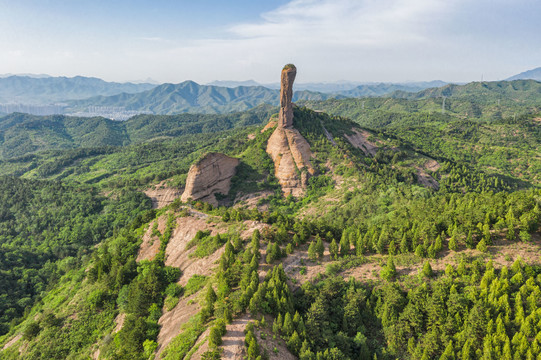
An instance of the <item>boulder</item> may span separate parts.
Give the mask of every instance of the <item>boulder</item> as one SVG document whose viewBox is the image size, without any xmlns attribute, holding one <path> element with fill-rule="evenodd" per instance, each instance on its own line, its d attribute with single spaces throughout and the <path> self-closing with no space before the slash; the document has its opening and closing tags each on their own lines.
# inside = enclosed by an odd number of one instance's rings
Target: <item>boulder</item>
<svg viewBox="0 0 541 360">
<path fill-rule="evenodd" d="M 195 200 L 199 200 L 207 202 L 215 206 L 218 202 L 214 194 L 218 193 L 226 195 L 229 192 L 231 184 L 231 178 L 235 175 L 236 169 L 239 163 L 239 159 L 233 158 L 220 153 L 209 153 L 191 167 L 188 173 L 185 190 L 180 199 L 185 202 L 190 199 Z"/>
</svg>

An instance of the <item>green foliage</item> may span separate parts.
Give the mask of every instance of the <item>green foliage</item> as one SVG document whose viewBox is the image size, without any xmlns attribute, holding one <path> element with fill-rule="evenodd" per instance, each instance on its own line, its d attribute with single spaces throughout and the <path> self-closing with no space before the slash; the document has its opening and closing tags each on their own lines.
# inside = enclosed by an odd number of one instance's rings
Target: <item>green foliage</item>
<svg viewBox="0 0 541 360">
<path fill-rule="evenodd" d="M 188 281 L 185 287 L 184 288 L 184 296 L 187 297 L 197 292 L 204 287 L 208 280 L 208 277 L 206 276 L 194 274 Z"/>
</svg>

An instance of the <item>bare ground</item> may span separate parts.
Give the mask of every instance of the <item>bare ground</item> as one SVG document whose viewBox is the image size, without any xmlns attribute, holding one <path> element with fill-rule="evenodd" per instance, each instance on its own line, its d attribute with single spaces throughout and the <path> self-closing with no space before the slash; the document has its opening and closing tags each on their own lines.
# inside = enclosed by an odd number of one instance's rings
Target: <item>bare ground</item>
<svg viewBox="0 0 541 360">
<path fill-rule="evenodd" d="M 357 129 L 353 128 L 352 131 L 355 133 L 351 135 L 344 135 L 346 138 L 353 146 L 358 148 L 364 152 L 368 156 L 375 156 L 378 149 L 378 147 L 376 143 L 371 142 L 367 140 L 371 135 L 370 133 L 364 130 Z"/>
<path fill-rule="evenodd" d="M 194 346 L 192 349 L 196 348 L 197 350 L 193 352 L 190 357 L 190 360 L 196 360 L 201 359 L 202 355 L 207 351 L 209 350 L 208 339 L 209 334 L 210 332 L 210 328 L 207 328 L 199 337 Z"/>
<path fill-rule="evenodd" d="M 19 340 L 22 338 L 22 334 L 18 334 L 15 336 L 6 343 L 2 348 L 2 350 L 4 350 L 8 348 L 14 344 Z"/>
<path fill-rule="evenodd" d="M 183 189 L 174 188 L 166 185 L 166 180 L 145 190 L 144 189 L 144 193 L 151 199 L 153 208 L 161 208 L 171 204 L 174 200 L 182 195 Z"/>
<path fill-rule="evenodd" d="M 244 342 L 245 336 L 244 331 L 248 323 L 251 319 L 249 314 L 245 313 L 238 318 L 234 319 L 232 323 L 226 326 L 226 334 L 222 338 L 223 341 L 222 346 L 223 350 L 222 357 L 223 359 L 242 360 L 245 354 L 245 349 Z"/>
<path fill-rule="evenodd" d="M 159 250 L 160 245 L 160 241 L 158 237 L 152 235 L 153 231 L 153 227 L 156 221 L 156 220 L 149 224 L 149 226 L 147 230 L 143 236 L 143 240 L 138 252 L 138 255 L 136 261 L 147 260 L 151 260 L 155 257 Z M 157 219 L 158 225 L 157 229 L 161 234 L 165 231 L 167 220 L 167 215 L 163 215 Z"/>
<path fill-rule="evenodd" d="M 268 204 L 262 205 L 258 205 L 258 201 L 261 199 L 264 199 L 275 194 L 271 191 L 268 190 L 259 192 L 247 194 L 243 194 L 237 197 L 234 202 L 234 207 L 240 207 L 238 206 L 246 207 L 250 209 L 256 208 L 261 211 L 264 211 L 268 209 Z"/>
<path fill-rule="evenodd" d="M 266 348 L 270 360 L 294 360 L 298 358 L 291 354 L 287 348 L 285 341 L 278 336 L 273 337 L 272 328 L 272 324 L 273 320 L 271 316 L 265 316 L 265 320 L 267 325 L 264 327 L 254 329 L 257 341 L 260 346 L 262 353 Z"/>
<path fill-rule="evenodd" d="M 123 327 L 126 316 L 126 314 L 124 313 L 120 313 L 115 319 L 115 323 L 116 325 L 114 330 L 113 331 L 114 333 L 119 332 L 122 328 Z"/>
<path fill-rule="evenodd" d="M 159 359 L 162 352 L 167 346 L 173 338 L 180 334 L 182 324 L 186 323 L 190 318 L 199 312 L 200 307 L 196 299 L 198 295 L 197 293 L 185 298 L 181 298 L 176 307 L 170 311 L 163 309 L 163 314 L 158 322 L 161 327 L 157 338 L 158 346 L 155 359 Z"/>
</svg>

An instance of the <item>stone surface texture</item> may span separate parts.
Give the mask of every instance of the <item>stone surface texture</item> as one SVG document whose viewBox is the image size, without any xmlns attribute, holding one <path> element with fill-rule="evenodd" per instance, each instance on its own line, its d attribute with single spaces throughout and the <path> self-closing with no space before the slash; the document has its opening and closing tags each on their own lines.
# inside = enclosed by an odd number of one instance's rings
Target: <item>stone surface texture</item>
<svg viewBox="0 0 541 360">
<path fill-rule="evenodd" d="M 239 159 L 233 158 L 220 153 L 209 153 L 200 160 L 196 164 L 192 165 L 188 173 L 185 190 L 180 199 L 185 202 L 189 199 L 204 201 L 216 206 L 218 203 L 215 196 L 216 193 L 227 194 L 229 191 L 231 183 L 231 178 L 235 175 L 236 169 L 239 163 Z"/>
<path fill-rule="evenodd" d="M 296 73 L 296 68 L 292 65 L 286 65 L 282 71 L 281 76 L 281 105 L 278 123 L 276 128 L 268 140 L 266 152 L 271 156 L 275 166 L 275 175 L 279 182 L 285 196 L 291 195 L 297 197 L 303 195 L 306 188 L 309 176 L 314 175 L 315 171 L 310 161 L 313 155 L 310 149 L 310 145 L 297 129 L 293 128 L 293 105 L 291 101 L 292 97 L 292 88 Z"/>
<path fill-rule="evenodd" d="M 288 128 L 293 126 L 293 106 L 292 102 L 293 92 L 293 85 L 296 75 L 296 67 L 291 64 L 284 67 L 281 73 L 280 107 L 278 126 L 281 127 Z"/>
</svg>

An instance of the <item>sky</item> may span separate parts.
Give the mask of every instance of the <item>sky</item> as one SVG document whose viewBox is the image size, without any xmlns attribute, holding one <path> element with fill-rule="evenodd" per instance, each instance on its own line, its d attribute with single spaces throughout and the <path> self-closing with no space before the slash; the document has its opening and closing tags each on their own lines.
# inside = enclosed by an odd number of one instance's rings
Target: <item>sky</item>
<svg viewBox="0 0 541 360">
<path fill-rule="evenodd" d="M 109 81 L 137 81 L 150 78 L 158 82 L 178 83 L 189 79 L 203 84 L 216 80 L 253 80 L 263 83 L 277 82 L 282 65 L 293 62 L 298 68 L 297 82 L 395 82 L 441 80 L 459 82 L 501 80 L 520 72 L 541 66 L 541 0 L 209 0 L 107 0 L 0 0 L 0 74 L 32 73 L 56 76 L 93 76 Z"/>
</svg>

